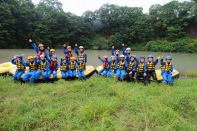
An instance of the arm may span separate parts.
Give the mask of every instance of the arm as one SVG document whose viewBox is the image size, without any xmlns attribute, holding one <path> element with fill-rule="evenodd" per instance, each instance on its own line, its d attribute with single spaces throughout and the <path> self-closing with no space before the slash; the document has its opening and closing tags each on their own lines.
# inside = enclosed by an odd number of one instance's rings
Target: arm
<svg viewBox="0 0 197 131">
<path fill-rule="evenodd" d="M 63 52 L 66 56 L 68 53 L 67 49 L 63 48 Z"/>
<path fill-rule="evenodd" d="M 145 64 L 144 67 L 144 73 L 148 72 L 147 71 L 147 64 Z"/>
<path fill-rule="evenodd" d="M 99 57 L 98 59 L 103 63 L 105 61 L 103 59 Z"/>
<path fill-rule="evenodd" d="M 85 53 L 85 63 L 87 63 L 87 55 Z"/>
<path fill-rule="evenodd" d="M 139 62 L 138 58 L 135 58 L 136 65 L 140 64 L 139 63 Z"/>
<path fill-rule="evenodd" d="M 162 58 L 160 62 L 161 65 L 165 65 L 165 63 Z"/>
<path fill-rule="evenodd" d="M 51 60 L 47 57 L 46 58 L 46 59 L 50 64 Z"/>
<path fill-rule="evenodd" d="M 112 56 L 116 54 L 115 53 L 114 48 L 111 48 L 111 54 Z"/>
<path fill-rule="evenodd" d="M 157 65 L 158 61 L 158 60 L 157 58 L 154 62 L 154 65 Z"/>
<path fill-rule="evenodd" d="M 126 50 L 124 46 L 123 46 L 122 50 L 122 54 L 126 56 Z"/>
<path fill-rule="evenodd" d="M 31 43 L 31 45 L 36 52 L 37 54 L 39 52 L 39 48 L 37 47 L 36 43 Z"/>
<path fill-rule="evenodd" d="M 15 58 L 11 60 L 11 63 L 15 65 L 16 65 L 16 61 Z"/>
<path fill-rule="evenodd" d="M 79 53 L 78 48 L 76 47 L 75 46 L 74 50 L 77 56 Z"/>
</svg>

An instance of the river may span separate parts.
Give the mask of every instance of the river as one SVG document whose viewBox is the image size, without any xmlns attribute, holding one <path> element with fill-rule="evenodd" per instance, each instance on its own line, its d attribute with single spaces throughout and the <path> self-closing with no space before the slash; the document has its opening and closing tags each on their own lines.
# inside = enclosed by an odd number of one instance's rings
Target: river
<svg viewBox="0 0 197 131">
<path fill-rule="evenodd" d="M 174 67 L 182 73 L 187 72 L 197 72 L 197 54 L 183 53 L 173 53 L 155 52 L 136 51 L 133 51 L 132 54 L 136 54 L 138 57 L 142 55 L 148 56 L 146 55 L 151 54 L 152 54 L 156 57 L 157 56 L 162 56 L 171 55 L 173 58 L 173 63 Z M 0 63 L 3 63 L 11 60 L 15 54 L 19 54 L 24 55 L 25 59 L 28 55 L 35 55 L 35 54 L 34 50 L 30 49 L 0 49 Z M 88 50 L 86 51 L 88 58 L 88 65 L 92 65 L 96 67 L 102 64 L 100 62 L 97 58 L 97 56 L 101 56 L 106 55 L 110 56 L 110 51 L 102 50 Z M 58 49 L 56 51 L 57 56 L 60 58 L 60 57 L 64 57 L 62 50 Z M 158 67 L 159 69 L 159 65 L 158 63 Z M 74 55 L 74 50 L 73 53 Z"/>
</svg>

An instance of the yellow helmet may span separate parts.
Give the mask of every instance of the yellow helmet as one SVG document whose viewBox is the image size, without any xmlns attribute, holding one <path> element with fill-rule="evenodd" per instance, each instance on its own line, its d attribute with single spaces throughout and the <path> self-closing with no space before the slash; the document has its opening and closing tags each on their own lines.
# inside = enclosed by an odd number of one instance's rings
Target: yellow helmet
<svg viewBox="0 0 197 131">
<path fill-rule="evenodd" d="M 28 59 L 29 60 L 35 58 L 32 56 L 28 56 L 27 60 Z"/>
<path fill-rule="evenodd" d="M 74 57 L 70 57 L 70 60 L 74 60 L 75 58 Z"/>
<path fill-rule="evenodd" d="M 55 49 L 50 49 L 50 52 L 55 52 Z"/>
</svg>

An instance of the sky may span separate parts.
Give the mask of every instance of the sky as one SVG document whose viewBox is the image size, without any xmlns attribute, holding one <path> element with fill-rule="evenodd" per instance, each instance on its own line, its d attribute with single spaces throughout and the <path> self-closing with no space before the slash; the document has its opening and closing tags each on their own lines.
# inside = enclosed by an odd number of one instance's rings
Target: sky
<svg viewBox="0 0 197 131">
<path fill-rule="evenodd" d="M 58 0 L 63 4 L 63 8 L 65 12 L 71 12 L 77 15 L 81 16 L 85 11 L 89 10 L 93 11 L 100 8 L 102 5 L 107 3 L 111 4 L 115 4 L 121 6 L 138 7 L 143 7 L 143 11 L 144 13 L 148 13 L 149 7 L 154 4 L 160 4 L 162 5 L 171 1 L 173 0 Z M 39 0 L 31 0 L 36 4 L 40 3 L 39 2 Z M 187 1 L 185 0 L 177 0 L 180 1 Z"/>
</svg>

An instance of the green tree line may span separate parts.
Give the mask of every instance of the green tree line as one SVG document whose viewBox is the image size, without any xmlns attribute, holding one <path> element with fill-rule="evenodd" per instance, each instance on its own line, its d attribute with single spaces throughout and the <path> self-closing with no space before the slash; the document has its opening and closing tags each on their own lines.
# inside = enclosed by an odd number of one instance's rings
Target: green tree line
<svg viewBox="0 0 197 131">
<path fill-rule="evenodd" d="M 77 43 L 84 46 L 89 49 L 108 49 L 113 45 L 119 48 L 123 42 L 126 46 L 130 46 L 137 50 L 167 51 L 193 52 L 197 52 L 197 41 L 189 38 L 186 32 L 188 26 L 197 24 L 197 3 L 195 0 L 182 2 L 172 1 L 162 6 L 158 4 L 150 6 L 149 13 L 143 13 L 143 8 L 139 7 L 133 7 L 121 6 L 110 4 L 105 4 L 95 11 L 86 11 L 82 16 L 78 16 L 69 12 L 64 12 L 61 3 L 57 0 L 41 0 L 38 5 L 34 5 L 31 0 L 0 0 L 0 48 L 30 48 L 26 41 L 31 38 L 38 42 L 44 42 L 47 46 L 56 47 L 65 43 L 67 43 L 73 46 Z M 181 48 L 182 44 L 184 49 Z"/>
</svg>

